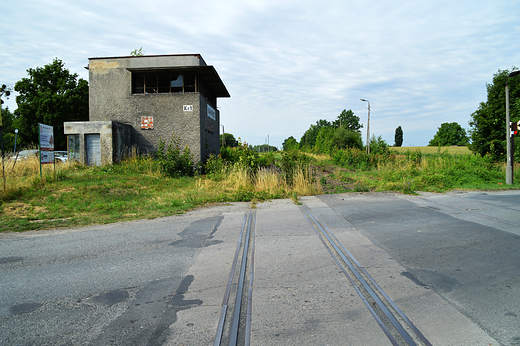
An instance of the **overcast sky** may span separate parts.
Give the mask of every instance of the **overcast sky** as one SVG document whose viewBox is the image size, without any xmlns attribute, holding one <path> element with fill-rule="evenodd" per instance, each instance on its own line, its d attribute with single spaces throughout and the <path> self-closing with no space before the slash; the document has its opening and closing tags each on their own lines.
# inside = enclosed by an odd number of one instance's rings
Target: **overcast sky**
<svg viewBox="0 0 520 346">
<path fill-rule="evenodd" d="M 486 83 L 490 83 L 495 72 L 520 65 L 520 2 L 499 0 L 399 1 L 373 0 L 239 0 L 170 0 L 164 1 L 62 0 L 4 1 L 1 7 L 0 83 L 12 86 L 27 74 L 26 70 L 51 63 L 56 56 L 64 62 L 67 69 L 88 80 L 87 64 L 90 57 L 126 56 L 133 50 L 142 47 L 146 55 L 200 53 L 208 65 L 215 67 L 231 95 L 230 99 L 218 99 L 224 130 L 254 145 L 267 143 L 280 147 L 284 139 L 293 135 L 298 141 L 309 126 L 320 119 L 333 120 L 345 109 L 352 109 L 364 125 L 362 138 L 366 140 L 367 105 L 360 97 L 371 102 L 370 132 L 393 145 L 395 129 L 401 125 L 404 133 L 403 146 L 425 146 L 443 122 L 456 122 L 468 130 L 470 116 L 486 98 Z M 11 97 L 7 104 L 13 111 L 16 107 L 15 98 Z"/>
</svg>

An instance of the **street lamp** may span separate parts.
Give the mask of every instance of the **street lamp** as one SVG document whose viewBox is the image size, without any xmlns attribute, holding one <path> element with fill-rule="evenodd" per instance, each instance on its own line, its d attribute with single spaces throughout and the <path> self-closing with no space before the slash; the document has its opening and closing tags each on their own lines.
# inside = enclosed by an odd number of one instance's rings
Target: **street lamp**
<svg viewBox="0 0 520 346">
<path fill-rule="evenodd" d="M 364 99 L 360 99 L 361 101 L 369 103 L 368 104 L 368 113 L 367 130 L 367 139 L 366 148 L 367 154 L 370 154 L 370 140 L 369 133 L 370 113 L 370 103 L 368 100 Z"/>
<path fill-rule="evenodd" d="M 19 130 L 17 129 L 15 129 L 15 135 L 14 150 L 13 152 L 16 156 L 16 151 L 17 135 Z"/>
<path fill-rule="evenodd" d="M 505 88 L 506 100 L 506 133 L 507 153 L 506 176 L 506 184 L 513 185 L 513 162 L 514 160 L 513 155 L 513 151 L 511 147 L 511 134 L 510 121 L 509 98 L 509 92 L 508 81 L 509 77 L 512 77 L 520 74 L 520 70 L 513 70 L 506 78 L 506 84 Z"/>
<path fill-rule="evenodd" d="M 225 147 L 226 144 L 225 139 L 225 133 L 224 126 L 225 125 L 221 124 L 223 136 L 222 134 L 222 147 Z"/>
</svg>

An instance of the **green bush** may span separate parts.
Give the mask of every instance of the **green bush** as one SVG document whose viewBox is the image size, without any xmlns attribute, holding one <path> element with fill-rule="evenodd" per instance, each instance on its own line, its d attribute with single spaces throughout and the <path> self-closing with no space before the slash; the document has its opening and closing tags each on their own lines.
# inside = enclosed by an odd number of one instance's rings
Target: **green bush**
<svg viewBox="0 0 520 346">
<path fill-rule="evenodd" d="M 292 185 L 293 181 L 294 175 L 296 168 L 300 167 L 304 170 L 304 174 L 308 173 L 305 170 L 309 168 L 310 159 L 308 156 L 297 151 L 291 151 L 289 152 L 283 152 L 282 154 L 281 165 L 282 175 L 288 185 Z"/>
<path fill-rule="evenodd" d="M 168 176 L 176 178 L 184 176 L 188 176 L 190 177 L 194 176 L 198 169 L 198 165 L 195 164 L 193 160 L 193 156 L 188 146 L 186 145 L 183 151 L 180 150 L 180 136 L 176 136 L 173 134 L 170 142 L 167 148 L 165 143 L 161 138 L 159 139 L 158 150 L 156 156 L 163 173 Z"/>
<path fill-rule="evenodd" d="M 246 144 L 239 143 L 238 147 L 227 147 L 221 148 L 220 153 L 221 158 L 229 163 L 234 164 L 238 163 L 250 168 L 255 171 L 258 166 L 258 162 L 259 154 L 255 152 Z"/>
</svg>

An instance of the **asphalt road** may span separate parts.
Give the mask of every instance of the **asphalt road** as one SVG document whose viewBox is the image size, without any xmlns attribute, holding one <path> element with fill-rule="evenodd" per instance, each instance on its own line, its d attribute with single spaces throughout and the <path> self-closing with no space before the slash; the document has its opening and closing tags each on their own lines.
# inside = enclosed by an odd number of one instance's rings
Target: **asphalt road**
<svg viewBox="0 0 520 346">
<path fill-rule="evenodd" d="M 201 209 L 180 216 L 76 229 L 0 234 L 0 345 L 213 345 L 224 293 L 244 216 L 251 206 L 246 202 Z M 434 345 L 520 345 L 520 192 L 469 192 L 412 196 L 388 193 L 327 195 L 301 198 L 302 202 L 315 212 Z M 254 236 L 256 244 L 252 323 L 252 345 L 381 345 L 389 342 L 319 240 L 302 213 L 301 207 L 288 200 L 259 203 L 255 210 L 257 217 Z"/>
<path fill-rule="evenodd" d="M 185 301 L 182 295 L 189 287 L 193 279 L 187 272 L 202 247 L 213 245 L 212 236 L 223 219 L 221 207 L 184 216 L 93 227 L 71 230 L 1 234 L 0 242 L 0 345 L 77 345 L 81 344 L 98 345 L 162 345 L 166 340 L 169 326 L 175 322 L 177 312 L 201 304 L 200 300 Z"/>
<path fill-rule="evenodd" d="M 520 193 L 516 192 L 459 192 L 444 194 L 424 194 L 420 196 L 404 196 L 397 198 L 393 195 L 379 195 L 349 196 L 325 195 L 319 197 L 363 234 L 397 260 L 408 272 L 401 273 L 418 285 L 432 289 L 504 345 L 520 345 Z"/>
</svg>

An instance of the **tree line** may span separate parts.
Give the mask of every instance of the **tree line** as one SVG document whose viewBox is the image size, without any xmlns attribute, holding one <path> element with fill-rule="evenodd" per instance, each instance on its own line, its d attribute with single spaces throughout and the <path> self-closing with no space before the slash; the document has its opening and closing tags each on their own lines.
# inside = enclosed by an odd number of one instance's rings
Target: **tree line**
<svg viewBox="0 0 520 346">
<path fill-rule="evenodd" d="M 29 68 L 27 72 L 28 76 L 15 83 L 17 109 L 13 113 L 7 108 L 2 107 L 0 124 L 3 130 L 4 148 L 14 147 L 14 130 L 18 129 L 18 143 L 25 147 L 38 144 L 38 122 L 54 126 L 55 144 L 56 150 L 63 150 L 67 148 L 66 137 L 63 132 L 63 122 L 68 121 L 88 121 L 88 82 L 67 70 L 60 59 L 55 58 L 52 63 L 43 67 Z M 508 78 L 510 70 L 499 70 L 493 76 L 492 83 L 486 84 L 487 92 L 487 101 L 481 103 L 476 111 L 470 115 L 469 132 L 455 122 L 449 123 L 442 123 L 434 137 L 429 143 L 430 146 L 467 145 L 473 152 L 482 156 L 489 155 L 495 160 L 504 160 L 506 152 L 506 139 L 505 108 L 505 86 L 508 79 L 509 87 L 511 122 L 520 121 L 520 76 Z M 362 125 L 358 116 L 351 110 L 343 110 L 334 121 L 322 119 L 311 125 L 298 142 L 292 135 L 283 141 L 283 150 L 299 149 L 309 151 L 326 152 L 335 148 L 340 149 L 348 147 L 363 149 L 361 133 Z M 222 146 L 238 146 L 238 141 L 230 134 L 225 134 L 222 141 Z M 396 128 L 394 146 L 401 146 L 403 141 L 403 130 L 400 126 Z M 0 90 L 0 99 L 3 105 L 3 97 L 9 97 L 12 90 L 3 84 Z M 266 144 L 252 147 L 257 151 L 276 151 L 275 147 Z M 373 136 L 370 140 L 374 145 L 387 144 L 379 137 Z M 520 158 L 520 141 L 515 141 L 516 152 Z"/>
<path fill-rule="evenodd" d="M 17 147 L 25 147 L 36 146 L 39 140 L 38 123 L 54 126 L 54 138 L 55 150 L 66 150 L 67 145 L 63 127 L 66 121 L 89 121 L 88 82 L 80 77 L 75 73 L 70 73 L 61 60 L 57 58 L 51 63 L 43 67 L 31 68 L 27 70 L 28 77 L 23 78 L 14 85 L 14 89 L 18 94 L 16 98 L 17 108 L 13 113 L 7 108 L 2 108 L 4 150 L 14 149 L 15 129 L 19 130 L 17 137 Z"/>
</svg>

